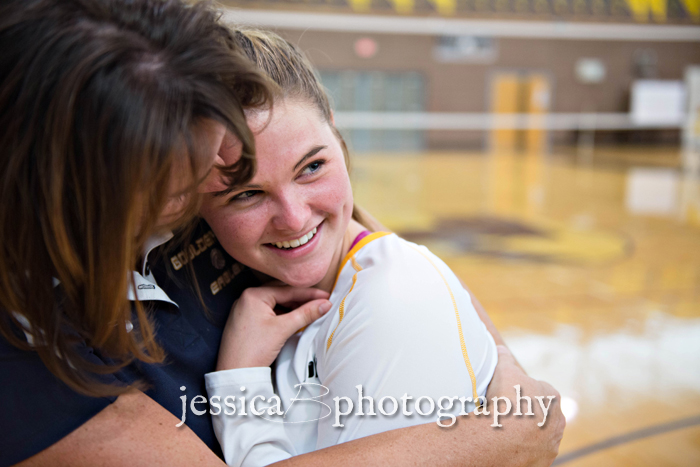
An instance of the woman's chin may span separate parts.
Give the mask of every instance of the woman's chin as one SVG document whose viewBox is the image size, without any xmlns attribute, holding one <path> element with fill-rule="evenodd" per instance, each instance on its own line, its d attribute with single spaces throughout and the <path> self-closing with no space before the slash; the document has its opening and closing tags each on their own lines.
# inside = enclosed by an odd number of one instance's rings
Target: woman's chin
<svg viewBox="0 0 700 467">
<path fill-rule="evenodd" d="M 281 272 L 278 274 L 273 273 L 269 274 L 282 282 L 290 286 L 303 288 L 316 286 L 318 284 L 323 280 L 326 274 L 326 271 L 315 272 L 305 268 L 305 270 L 296 272 L 297 271 L 291 271 Z"/>
<path fill-rule="evenodd" d="M 316 279 L 306 277 L 302 279 L 296 278 L 280 278 L 278 279 L 290 286 L 302 288 L 313 287 L 320 283 L 323 277 Z"/>
</svg>

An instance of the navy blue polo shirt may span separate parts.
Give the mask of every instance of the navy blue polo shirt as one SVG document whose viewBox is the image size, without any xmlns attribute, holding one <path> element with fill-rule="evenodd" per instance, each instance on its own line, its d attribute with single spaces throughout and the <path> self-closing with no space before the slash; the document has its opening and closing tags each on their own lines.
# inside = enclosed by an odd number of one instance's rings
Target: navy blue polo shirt
<svg viewBox="0 0 700 467">
<path fill-rule="evenodd" d="M 208 408 L 203 404 L 198 405 L 199 410 L 207 409 L 206 414 L 197 416 L 190 409 L 190 402 L 195 395 L 207 395 L 203 375 L 215 369 L 222 332 L 232 304 L 245 288 L 260 284 L 253 271 L 241 265 L 227 255 L 207 225 L 202 220 L 187 245 L 172 240 L 150 251 L 140 273 L 158 286 L 144 280 L 137 281 L 141 296 L 156 292 L 166 299 L 144 302 L 150 308 L 156 328 L 156 339 L 166 352 L 166 361 L 161 364 L 147 364 L 136 362 L 114 374 L 107 376 L 105 380 L 129 384 L 138 379 L 147 385 L 145 393 L 179 419 L 183 416 L 181 395 L 187 395 L 186 424 L 217 454 L 222 455 L 212 427 Z M 0 338 L 0 467 L 13 465 L 43 450 L 63 438 L 110 404 L 116 398 L 94 398 L 81 395 L 73 391 L 49 372 L 35 352 L 18 350 Z M 85 357 L 98 364 L 111 363 L 95 349 L 84 346 L 81 350 Z M 207 310 L 203 308 L 193 285 L 191 269 L 196 271 L 196 279 Z"/>
</svg>

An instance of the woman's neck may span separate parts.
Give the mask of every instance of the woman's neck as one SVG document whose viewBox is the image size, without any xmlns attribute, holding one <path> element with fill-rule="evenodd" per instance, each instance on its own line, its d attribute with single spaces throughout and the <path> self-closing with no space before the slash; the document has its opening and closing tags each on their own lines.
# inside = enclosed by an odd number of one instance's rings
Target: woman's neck
<svg viewBox="0 0 700 467">
<path fill-rule="evenodd" d="M 329 268 L 324 278 L 315 287 L 328 292 L 331 293 L 334 285 L 337 273 L 342 265 L 341 263 L 350 250 L 354 240 L 361 233 L 367 229 L 362 225 L 353 219 L 351 219 L 341 242 L 335 252 Z"/>
</svg>

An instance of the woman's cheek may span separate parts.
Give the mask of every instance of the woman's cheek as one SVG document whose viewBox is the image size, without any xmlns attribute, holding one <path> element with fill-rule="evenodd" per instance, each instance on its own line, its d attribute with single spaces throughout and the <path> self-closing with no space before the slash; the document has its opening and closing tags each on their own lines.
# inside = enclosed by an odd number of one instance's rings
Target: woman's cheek
<svg viewBox="0 0 700 467">
<path fill-rule="evenodd" d="M 221 225 L 224 218 L 223 214 L 224 208 L 215 206 L 213 202 L 207 200 L 203 204 L 200 209 L 200 214 L 214 231 L 218 238 L 221 231 Z"/>
<path fill-rule="evenodd" d="M 237 216 L 224 206 L 212 206 L 211 204 L 205 203 L 202 207 L 201 212 L 202 216 L 212 229 L 217 238 L 227 251 L 233 255 L 233 250 L 236 244 L 240 242 L 240 234 L 246 230 L 241 228 L 241 223 L 237 218 Z"/>
<path fill-rule="evenodd" d="M 232 256 L 236 257 L 246 253 L 250 249 L 254 248 L 257 244 L 260 237 L 257 232 L 261 230 L 263 220 L 258 217 L 255 212 L 247 213 L 230 214 L 219 220 L 219 227 L 221 234 L 215 231 L 216 235 Z"/>
<path fill-rule="evenodd" d="M 320 183 L 313 186 L 311 194 L 318 207 L 327 212 L 337 212 L 343 208 L 348 204 L 352 205 L 353 199 L 351 185 L 346 173 L 341 172 L 329 177 L 325 177 Z"/>
</svg>

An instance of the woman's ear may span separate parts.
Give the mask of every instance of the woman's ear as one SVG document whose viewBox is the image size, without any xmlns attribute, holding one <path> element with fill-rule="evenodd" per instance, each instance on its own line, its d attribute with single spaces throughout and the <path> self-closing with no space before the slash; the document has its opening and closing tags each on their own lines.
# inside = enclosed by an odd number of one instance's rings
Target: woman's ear
<svg viewBox="0 0 700 467">
<path fill-rule="evenodd" d="M 334 113 L 331 109 L 330 118 L 330 119 L 332 126 L 336 127 L 335 126 Z"/>
</svg>

